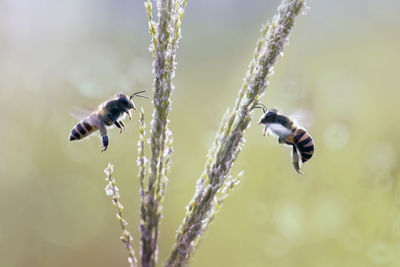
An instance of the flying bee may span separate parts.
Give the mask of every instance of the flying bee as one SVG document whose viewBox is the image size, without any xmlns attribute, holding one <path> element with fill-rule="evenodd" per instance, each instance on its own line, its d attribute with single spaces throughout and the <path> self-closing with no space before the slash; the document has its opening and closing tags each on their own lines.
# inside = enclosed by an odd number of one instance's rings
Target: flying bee
<svg viewBox="0 0 400 267">
<path fill-rule="evenodd" d="M 127 114 L 130 120 L 132 119 L 131 114 L 131 110 L 137 110 L 132 100 L 132 98 L 136 96 L 138 97 L 149 98 L 140 94 L 146 91 L 140 91 L 133 94 L 129 97 L 123 93 L 118 93 L 115 97 L 110 100 L 104 102 L 98 106 L 98 109 L 76 124 L 71 131 L 69 138 L 70 141 L 79 140 L 89 135 L 98 130 L 99 130 L 102 138 L 103 149 L 102 152 L 106 151 L 109 143 L 109 139 L 107 135 L 107 131 L 106 127 L 112 126 L 113 124 L 119 128 L 121 134 L 123 130 L 125 130 L 126 126 L 122 120 L 125 116 Z"/>
<path fill-rule="evenodd" d="M 259 104 L 253 108 L 260 108 L 263 110 L 263 114 L 260 119 L 259 124 L 263 124 L 264 128 L 263 133 L 264 135 L 269 133 L 269 131 L 278 136 L 278 143 L 282 144 L 286 144 L 292 146 L 292 155 L 293 165 L 297 173 L 302 174 L 301 169 L 301 165 L 312 157 L 314 150 L 314 145 L 313 140 L 309 133 L 304 129 L 299 127 L 294 124 L 293 120 L 286 116 L 278 113 L 278 109 L 267 109 L 264 104 Z"/>
</svg>

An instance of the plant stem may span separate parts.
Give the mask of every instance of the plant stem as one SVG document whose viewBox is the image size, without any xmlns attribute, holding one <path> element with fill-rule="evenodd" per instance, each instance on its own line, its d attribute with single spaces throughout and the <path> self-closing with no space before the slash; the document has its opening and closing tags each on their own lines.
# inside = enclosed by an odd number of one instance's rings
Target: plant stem
<svg viewBox="0 0 400 267">
<path fill-rule="evenodd" d="M 141 258 L 142 266 L 155 266 L 157 261 L 159 225 L 162 213 L 162 205 L 167 184 L 167 175 L 169 168 L 170 158 L 173 152 L 172 143 L 172 135 L 168 127 L 168 116 L 171 106 L 171 94 L 174 89 L 173 80 L 175 73 L 175 57 L 176 51 L 181 35 L 180 27 L 185 5 L 187 1 L 175 0 L 157 0 L 157 11 L 158 20 L 156 24 L 152 18 L 152 3 L 148 0 L 145 5 L 149 21 L 149 31 L 152 37 L 150 48 L 153 57 L 154 91 L 154 97 L 153 101 L 154 105 L 153 118 L 151 123 L 150 138 L 150 147 L 151 151 L 150 164 L 150 170 L 147 182 L 147 190 L 142 190 L 143 194 L 141 213 L 142 222 L 140 226 L 141 236 Z"/>
<path fill-rule="evenodd" d="M 125 247 L 128 251 L 129 255 L 128 260 L 130 267 L 136 267 L 137 261 L 133 248 L 131 244 L 133 238 L 130 233 L 127 229 L 128 223 L 123 217 L 123 207 L 119 200 L 120 196 L 118 187 L 117 187 L 115 179 L 112 177 L 113 171 L 113 166 L 109 163 L 107 168 L 105 170 L 107 185 L 105 189 L 107 195 L 111 196 L 113 205 L 117 208 L 117 212 L 116 216 L 120 223 L 122 231 L 122 234 L 120 238 Z"/>
<path fill-rule="evenodd" d="M 289 33 L 294 24 L 294 20 L 305 5 L 305 0 L 284 0 L 278 8 L 278 12 L 269 24 L 262 29 L 260 38 L 257 44 L 254 55 L 232 111 L 227 111 L 216 137 L 213 146 L 209 151 L 209 155 L 202 175 L 198 180 L 196 193 L 188 206 L 186 215 L 178 231 L 176 242 L 165 266 L 181 266 L 186 265 L 198 242 L 214 215 L 221 201 L 219 196 L 226 187 L 226 183 L 232 183 L 229 173 L 244 143 L 244 133 L 250 124 L 252 109 L 263 95 L 268 82 L 269 75 L 273 72 L 273 67 L 288 41 Z"/>
</svg>

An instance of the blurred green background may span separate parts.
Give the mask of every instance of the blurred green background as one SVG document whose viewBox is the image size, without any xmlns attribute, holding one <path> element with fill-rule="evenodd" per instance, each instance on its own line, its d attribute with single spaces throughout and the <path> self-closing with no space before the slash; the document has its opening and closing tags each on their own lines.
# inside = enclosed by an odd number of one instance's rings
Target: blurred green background
<svg viewBox="0 0 400 267">
<path fill-rule="evenodd" d="M 247 142 L 232 172 L 245 171 L 241 183 L 228 199 L 191 261 L 192 266 L 400 266 L 400 214 L 399 119 L 400 5 L 398 1 L 334 1 L 310 1 L 306 16 L 299 16 L 284 57 L 279 60 L 263 101 L 269 107 L 277 107 L 287 115 L 298 109 L 312 112 L 312 125 L 308 129 L 315 142 L 316 150 L 313 158 L 304 165 L 305 176 L 297 175 L 291 165 L 290 148 L 278 144 L 274 138 L 262 136 L 262 128 L 253 122 L 246 135 Z M 99 153 L 100 139 L 96 136 L 80 142 L 68 142 L 68 135 L 77 120 L 69 115 L 77 107 L 94 107 L 117 92 L 152 91 L 151 55 L 147 52 L 149 37 L 143 1 L 67 0 L 60 1 L 40 0 L 1 0 L 0 5 L 0 144 L 0 266 L 127 266 L 127 253 L 119 240 L 120 230 L 111 201 L 105 194 L 104 170 L 108 162 L 115 164 L 115 177 L 120 188 L 121 198 L 138 255 L 138 188 L 136 158 L 138 135 L 137 111 L 132 121 L 126 120 L 128 130 L 123 136 L 115 129 L 110 129 L 110 149 L 105 153 Z M 176 88 L 170 117 L 175 149 L 161 227 L 159 259 L 164 262 L 174 240 L 175 232 L 185 213 L 185 207 L 194 193 L 196 180 L 200 174 L 223 112 L 233 104 L 254 48 L 260 26 L 276 12 L 279 0 L 189 1 L 183 23 L 183 36 L 177 58 Z M 135 105 L 145 108 L 148 126 L 152 109 L 151 102 L 138 98 Z M 262 114 L 256 110 L 256 120 Z"/>
</svg>

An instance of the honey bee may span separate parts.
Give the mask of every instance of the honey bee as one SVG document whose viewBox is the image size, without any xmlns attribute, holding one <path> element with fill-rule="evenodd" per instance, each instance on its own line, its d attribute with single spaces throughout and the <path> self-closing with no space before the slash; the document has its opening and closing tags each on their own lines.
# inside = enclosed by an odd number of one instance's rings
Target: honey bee
<svg viewBox="0 0 400 267">
<path fill-rule="evenodd" d="M 258 105 L 253 108 L 260 108 L 263 110 L 263 114 L 260 119 L 259 124 L 263 124 L 264 128 L 263 133 L 264 135 L 269 133 L 269 131 L 278 136 L 278 143 L 293 146 L 292 155 L 293 165 L 297 173 L 302 174 L 301 169 L 301 165 L 307 161 L 312 157 L 314 150 L 314 145 L 313 140 L 309 133 L 304 129 L 299 127 L 294 124 L 293 120 L 286 116 L 278 113 L 278 109 L 268 109 L 262 104 Z"/>
<path fill-rule="evenodd" d="M 121 134 L 126 128 L 126 126 L 122 120 L 126 114 L 132 119 L 131 114 L 131 110 L 137 110 L 132 100 L 134 96 L 140 97 L 149 98 L 140 94 L 146 91 L 140 91 L 133 94 L 128 98 L 127 94 L 122 93 L 118 93 L 115 97 L 110 100 L 104 102 L 98 106 L 98 109 L 79 122 L 72 128 L 69 138 L 70 141 L 79 140 L 89 135 L 98 130 L 99 130 L 102 138 L 102 142 L 103 148 L 101 151 L 106 151 L 109 144 L 109 139 L 107 135 L 107 131 L 106 127 L 112 126 L 113 124 L 119 128 Z"/>
</svg>

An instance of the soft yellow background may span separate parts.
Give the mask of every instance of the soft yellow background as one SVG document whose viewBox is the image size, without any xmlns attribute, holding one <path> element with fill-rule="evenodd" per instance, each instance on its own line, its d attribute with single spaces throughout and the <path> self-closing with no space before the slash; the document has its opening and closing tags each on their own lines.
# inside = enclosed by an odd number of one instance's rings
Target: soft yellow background
<svg viewBox="0 0 400 267">
<path fill-rule="evenodd" d="M 297 175 L 291 165 L 290 148 L 279 145 L 273 137 L 262 137 L 262 128 L 253 122 L 246 135 L 247 142 L 232 172 L 245 171 L 241 183 L 225 203 L 191 261 L 193 266 L 308 266 L 322 267 L 345 266 L 400 266 L 400 212 L 399 121 L 400 4 L 396 1 L 322 1 L 312 0 L 306 16 L 299 16 L 284 57 L 279 60 L 263 101 L 269 107 L 276 106 L 288 115 L 299 108 L 311 111 L 313 124 L 308 129 L 315 141 L 315 155 L 304 167 L 305 176 Z M 126 120 L 128 131 L 121 136 L 116 129 L 110 129 L 110 149 L 105 153 L 99 153 L 100 139 L 96 136 L 80 142 L 68 142 L 68 135 L 77 120 L 70 116 L 75 107 L 94 107 L 117 92 L 152 91 L 151 57 L 147 50 L 149 39 L 143 1 L 99 1 L 1 0 L 0 5 L 0 178 L 0 266 L 127 266 L 127 254 L 119 240 L 120 230 L 111 201 L 105 194 L 104 169 L 109 161 L 115 164 L 115 174 L 138 255 L 138 188 L 136 158 L 138 135 L 137 111 L 132 121 Z M 174 240 L 175 232 L 183 217 L 187 203 L 191 198 L 221 117 L 226 107 L 232 106 L 254 48 L 260 26 L 275 13 L 279 0 L 189 1 L 183 23 L 183 36 L 177 56 L 176 88 L 170 117 L 175 149 L 161 226 L 159 259 L 163 263 Z M 145 108 L 148 126 L 152 109 L 151 102 L 138 98 L 135 105 Z"/>
</svg>

